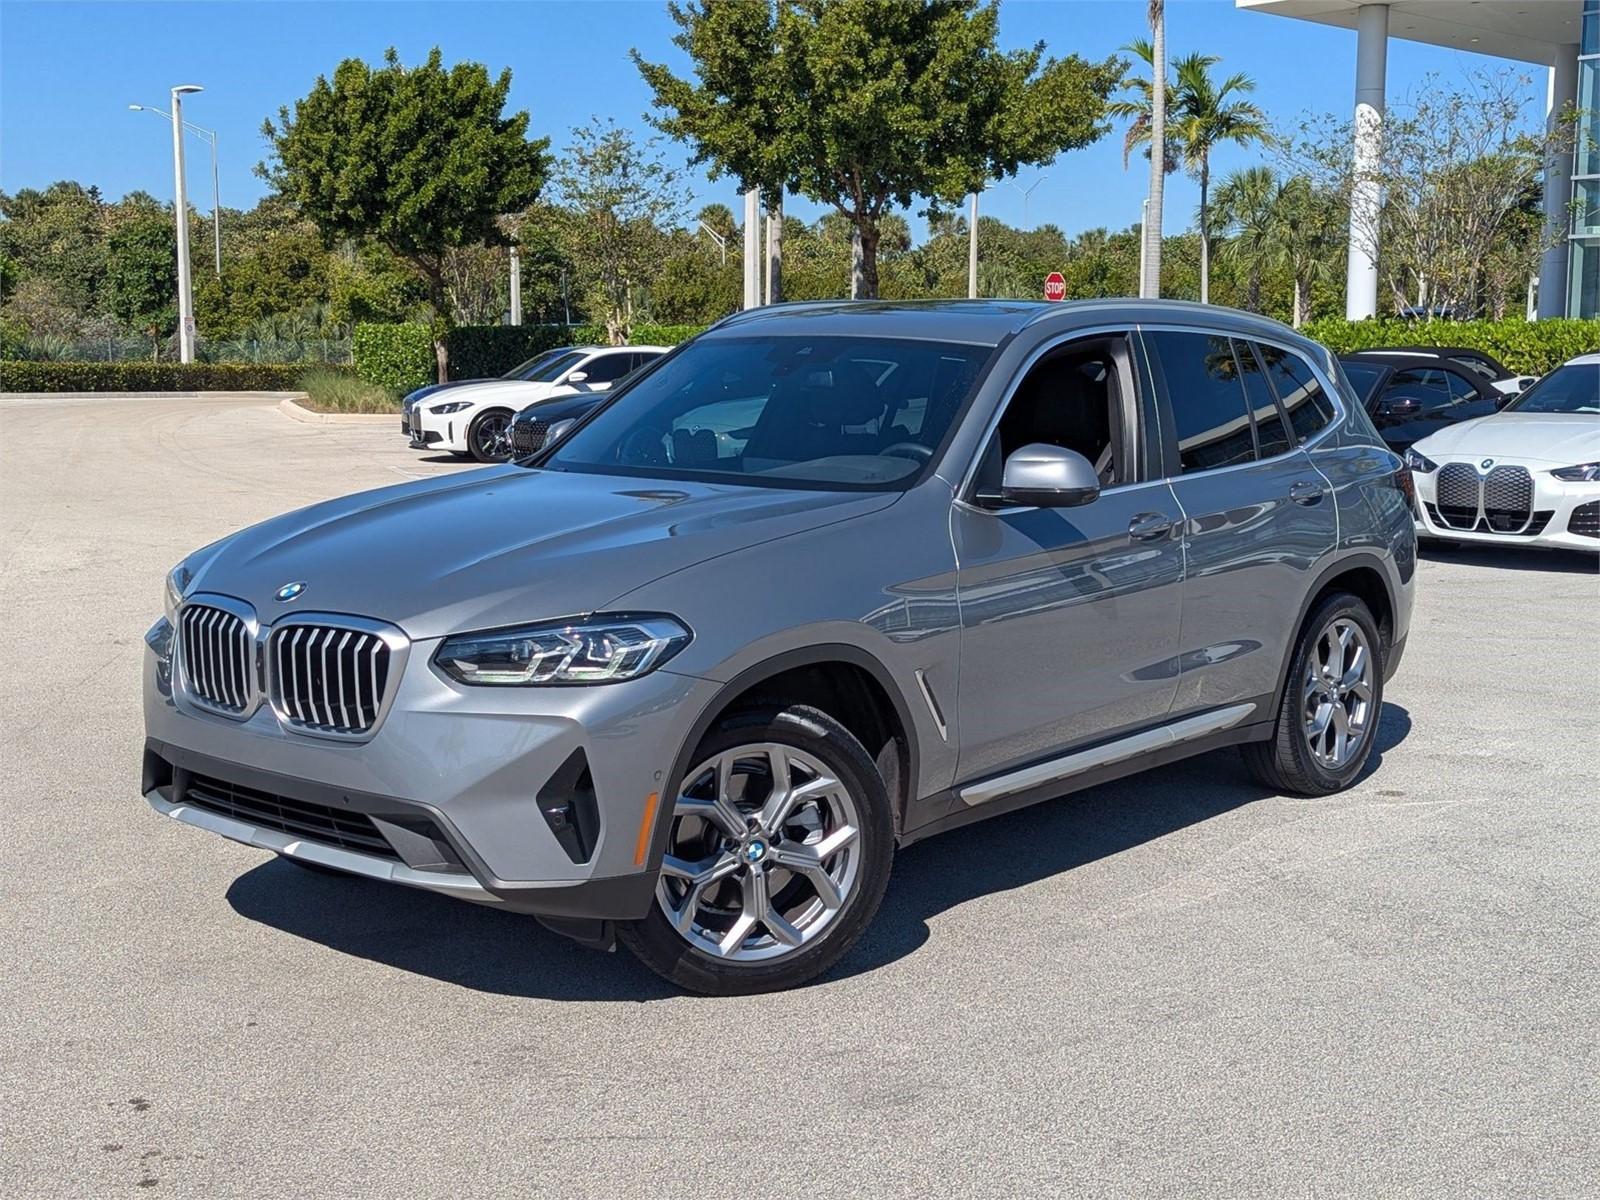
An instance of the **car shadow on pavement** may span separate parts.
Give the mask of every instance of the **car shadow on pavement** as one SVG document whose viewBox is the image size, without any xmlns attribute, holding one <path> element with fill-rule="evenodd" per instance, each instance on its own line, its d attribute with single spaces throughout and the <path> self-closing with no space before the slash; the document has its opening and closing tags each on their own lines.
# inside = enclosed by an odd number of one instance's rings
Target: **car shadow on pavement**
<svg viewBox="0 0 1600 1200">
<path fill-rule="evenodd" d="M 1440 543 L 1432 541 L 1419 542 L 1419 558 L 1429 562 L 1513 570 L 1573 574 L 1600 574 L 1600 554 L 1576 550 L 1504 547 L 1472 543 Z"/>
<path fill-rule="evenodd" d="M 346 954 L 481 992 L 552 1000 L 651 1001 L 680 994 L 626 953 L 598 954 L 544 929 L 533 919 L 377 881 L 314 874 L 275 859 L 243 873 L 229 888 L 226 899 L 241 916 Z M 1227 748 L 1001 816 L 911 846 L 898 856 L 882 908 L 856 947 L 818 983 L 872 971 L 914 952 L 929 939 L 931 918 L 978 897 L 1015 889 L 1166 836 L 1272 795 L 1251 778 L 1236 751 Z M 1381 713 L 1373 754 L 1363 777 L 1378 769 L 1385 753 L 1401 743 L 1412 729 L 1408 710 L 1388 702 Z"/>
</svg>

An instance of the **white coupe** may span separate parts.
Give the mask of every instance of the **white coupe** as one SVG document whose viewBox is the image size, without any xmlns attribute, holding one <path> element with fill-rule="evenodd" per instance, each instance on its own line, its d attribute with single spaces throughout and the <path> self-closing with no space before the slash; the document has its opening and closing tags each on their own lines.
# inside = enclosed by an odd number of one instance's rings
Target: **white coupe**
<svg viewBox="0 0 1600 1200">
<path fill-rule="evenodd" d="M 1577 357 L 1550 373 L 1495 414 L 1448 427 L 1413 444 L 1405 456 L 1416 484 L 1418 533 L 1425 537 L 1465 542 L 1483 542 L 1600 551 L 1600 353 Z"/>
<path fill-rule="evenodd" d="M 417 401 L 409 412 L 411 447 L 469 455 L 481 462 L 500 462 L 512 457 L 508 435 L 512 419 L 520 409 L 547 399 L 584 392 L 603 391 L 629 373 L 667 352 L 664 346 L 601 347 L 576 347 L 546 362 L 526 379 L 497 379 L 455 387 Z"/>
</svg>

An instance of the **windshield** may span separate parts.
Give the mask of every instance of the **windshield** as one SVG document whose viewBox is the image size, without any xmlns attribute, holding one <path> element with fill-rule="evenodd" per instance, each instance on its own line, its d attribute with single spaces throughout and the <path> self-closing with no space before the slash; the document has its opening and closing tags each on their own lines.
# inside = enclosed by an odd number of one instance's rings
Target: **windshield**
<svg viewBox="0 0 1600 1200">
<path fill-rule="evenodd" d="M 862 337 L 703 338 L 667 360 L 574 434 L 542 465 L 550 469 L 842 490 L 879 490 L 905 487 L 931 459 L 990 355 L 991 347 Z"/>
<path fill-rule="evenodd" d="M 1575 414 L 1600 414 L 1600 363 L 1564 365 L 1543 378 L 1525 391 L 1503 410 L 1532 413 Z"/>
<path fill-rule="evenodd" d="M 556 357 L 570 353 L 573 347 L 559 347 L 544 351 L 519 364 L 501 376 L 504 380 L 528 380 L 541 365 Z"/>
</svg>

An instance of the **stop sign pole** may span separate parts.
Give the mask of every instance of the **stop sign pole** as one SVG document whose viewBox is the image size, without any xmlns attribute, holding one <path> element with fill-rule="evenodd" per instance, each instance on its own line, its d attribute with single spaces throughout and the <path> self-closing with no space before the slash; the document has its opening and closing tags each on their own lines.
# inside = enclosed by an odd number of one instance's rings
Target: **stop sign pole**
<svg viewBox="0 0 1600 1200">
<path fill-rule="evenodd" d="M 1046 278 L 1044 284 L 1044 298 L 1048 301 L 1063 301 L 1066 296 L 1066 282 L 1061 272 L 1052 272 Z"/>
</svg>

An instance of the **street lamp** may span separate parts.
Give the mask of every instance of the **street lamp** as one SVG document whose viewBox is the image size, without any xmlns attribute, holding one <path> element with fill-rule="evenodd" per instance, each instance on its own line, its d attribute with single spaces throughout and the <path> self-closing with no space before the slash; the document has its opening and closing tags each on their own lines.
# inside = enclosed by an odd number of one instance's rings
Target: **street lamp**
<svg viewBox="0 0 1600 1200">
<path fill-rule="evenodd" d="M 185 120 L 183 128 L 209 142 L 211 153 L 211 168 L 213 188 L 213 215 L 215 272 L 219 279 L 221 274 L 220 207 L 218 180 L 217 135 L 214 131 Z M 170 121 L 172 115 L 164 110 L 138 104 L 129 104 L 130 111 L 141 111 L 157 115 Z"/>
<path fill-rule="evenodd" d="M 720 248 L 722 265 L 726 266 L 726 259 L 727 239 L 706 223 L 703 219 L 698 219 L 697 224 L 699 230 L 709 235 Z"/>
<path fill-rule="evenodd" d="M 1023 228 L 1029 228 L 1028 215 L 1028 202 L 1032 192 L 1049 177 L 1044 174 L 1031 185 L 1025 189 L 1012 180 L 1008 180 L 1009 185 L 1023 195 Z"/>
<path fill-rule="evenodd" d="M 171 114 L 150 110 L 167 117 L 172 127 L 175 187 L 175 212 L 179 315 L 179 350 L 181 363 L 193 363 L 195 328 L 188 238 L 187 205 L 182 132 L 190 126 L 182 119 L 182 95 L 203 91 L 201 85 L 185 84 L 171 88 Z M 215 137 L 212 133 L 214 200 L 216 180 L 215 171 Z M 144 106 L 130 105 L 130 109 L 142 111 Z M 220 232 L 218 236 L 219 274 L 220 270 Z M 217 216 L 214 210 L 214 225 Z"/>
</svg>

